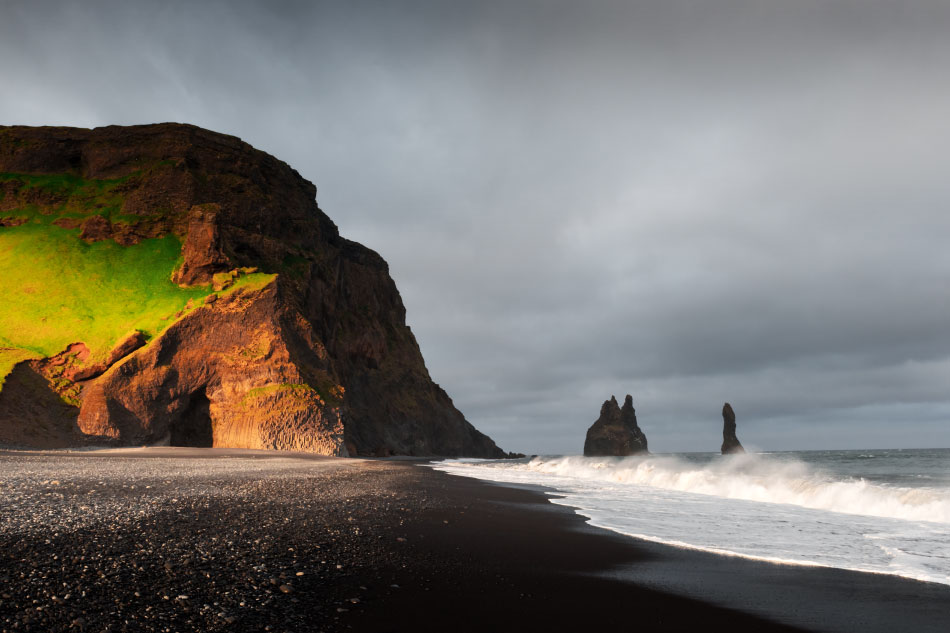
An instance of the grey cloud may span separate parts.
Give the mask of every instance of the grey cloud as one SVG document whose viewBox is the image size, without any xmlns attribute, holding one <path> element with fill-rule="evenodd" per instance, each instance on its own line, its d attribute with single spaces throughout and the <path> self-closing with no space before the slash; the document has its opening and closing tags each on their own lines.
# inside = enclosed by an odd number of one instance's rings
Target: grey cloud
<svg viewBox="0 0 950 633">
<path fill-rule="evenodd" d="M 603 399 L 632 392 L 654 450 L 715 449 L 722 400 L 736 405 L 743 442 L 769 449 L 862 445 L 866 441 L 949 446 L 950 260 L 945 244 L 950 227 L 946 150 L 950 145 L 950 90 L 943 79 L 950 64 L 950 7 L 941 1 L 667 1 L 660 2 L 252 2 L 71 4 L 8 2 L 0 6 L 0 54 L 19 63 L 4 65 L 0 120 L 6 123 L 94 125 L 180 120 L 231 133 L 287 161 L 318 186 L 320 204 L 348 236 L 376 249 L 389 261 L 430 370 L 472 422 L 508 449 L 530 452 L 576 452 Z"/>
</svg>

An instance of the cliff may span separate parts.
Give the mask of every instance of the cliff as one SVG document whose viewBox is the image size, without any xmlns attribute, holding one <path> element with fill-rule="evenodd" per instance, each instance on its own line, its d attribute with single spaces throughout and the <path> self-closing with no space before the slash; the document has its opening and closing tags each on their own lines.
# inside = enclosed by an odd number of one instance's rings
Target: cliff
<svg viewBox="0 0 950 633">
<path fill-rule="evenodd" d="M 624 456 L 648 453 L 647 438 L 638 426 L 635 411 L 632 404 L 632 397 L 627 394 L 622 409 L 614 396 L 603 403 L 599 417 L 587 431 L 584 449 L 584 456 Z"/>
<path fill-rule="evenodd" d="M 429 375 L 386 262 L 374 251 L 344 238 L 316 203 L 316 188 L 285 163 L 235 138 L 179 123 L 97 129 L 0 127 L 0 264 L 7 273 L 0 282 L 5 302 L 0 308 L 0 443 L 41 447 L 103 442 L 123 445 L 151 443 L 306 450 L 331 455 L 459 455 L 497 457 L 504 453 L 468 422 Z"/>
<path fill-rule="evenodd" d="M 722 455 L 728 454 L 745 453 L 744 449 L 736 436 L 736 423 L 735 414 L 730 404 L 725 402 L 722 410 L 723 424 L 723 442 L 721 448 Z"/>
</svg>

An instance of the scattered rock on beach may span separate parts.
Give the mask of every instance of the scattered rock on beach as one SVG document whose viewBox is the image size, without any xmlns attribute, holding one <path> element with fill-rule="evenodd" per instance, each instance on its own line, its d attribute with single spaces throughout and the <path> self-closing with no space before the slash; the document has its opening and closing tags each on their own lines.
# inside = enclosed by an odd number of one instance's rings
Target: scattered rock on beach
<svg viewBox="0 0 950 633">
<path fill-rule="evenodd" d="M 342 461 L 239 459 L 203 460 L 170 458 L 130 460 L 82 455 L 5 455 L 3 510 L 0 514 L 0 631 L 138 631 L 158 633 L 169 631 L 280 631 L 285 633 L 339 629 L 337 607 L 360 611 L 421 558 L 397 542 L 400 521 L 421 512 L 432 503 L 422 491 L 412 489 L 422 469 L 380 462 L 357 467 Z M 86 493 L 94 482 L 99 492 L 93 500 Z M 380 590 L 365 591 L 371 578 Z M 398 491 L 398 503 L 391 504 L 390 491 Z M 352 531 L 354 523 L 360 527 L 359 537 Z"/>
</svg>

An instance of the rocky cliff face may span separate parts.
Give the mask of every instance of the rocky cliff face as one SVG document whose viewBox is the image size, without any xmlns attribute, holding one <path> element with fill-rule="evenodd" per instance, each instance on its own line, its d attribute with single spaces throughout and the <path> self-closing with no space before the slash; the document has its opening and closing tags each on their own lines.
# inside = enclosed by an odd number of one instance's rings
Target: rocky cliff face
<svg viewBox="0 0 950 633">
<path fill-rule="evenodd" d="M 44 330 L 42 340 L 70 340 L 69 344 L 38 354 L 39 345 L 10 343 L 20 332 L 6 332 L 0 317 L 0 354 L 11 360 L 0 396 L 0 442 L 41 446 L 93 441 L 127 444 L 166 442 L 174 444 L 307 450 L 330 455 L 461 455 L 497 457 L 503 454 L 492 441 L 469 424 L 442 389 L 430 379 L 417 344 L 405 321 L 405 308 L 384 260 L 370 249 L 341 237 L 334 223 L 316 206 L 316 188 L 283 162 L 234 138 L 183 124 L 97 128 L 98 129 L 0 127 L 0 232 L 60 230 L 66 238 L 94 246 L 158 249 L 171 238 L 181 245 L 181 260 L 162 275 L 173 291 L 192 293 L 152 331 L 116 332 L 112 349 L 95 349 L 82 326 L 57 339 Z M 56 403 L 54 420 L 48 419 L 44 399 Z M 121 266 L 121 254 L 111 256 L 110 265 Z M 68 283 L 82 283 L 82 270 Z"/>
<path fill-rule="evenodd" d="M 745 453 L 744 449 L 736 436 L 736 427 L 735 414 L 730 404 L 725 402 L 722 410 L 723 422 L 723 443 L 721 447 L 721 454 Z"/>
<path fill-rule="evenodd" d="M 638 426 L 635 411 L 632 404 L 632 397 L 627 394 L 622 409 L 614 396 L 603 403 L 599 417 L 588 430 L 584 447 L 584 456 L 624 456 L 648 453 L 647 438 Z"/>
</svg>

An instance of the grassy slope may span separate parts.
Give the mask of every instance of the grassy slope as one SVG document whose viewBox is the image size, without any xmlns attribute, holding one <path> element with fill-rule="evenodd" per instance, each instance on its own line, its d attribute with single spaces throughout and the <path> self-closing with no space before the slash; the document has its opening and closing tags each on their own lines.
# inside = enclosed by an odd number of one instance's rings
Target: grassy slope
<svg viewBox="0 0 950 633">
<path fill-rule="evenodd" d="M 181 289 L 169 280 L 180 255 L 180 241 L 173 236 L 147 240 L 135 246 L 123 247 L 110 240 L 88 244 L 78 238 L 78 230 L 32 224 L 0 230 L 0 294 L 6 302 L 0 314 L 0 346 L 30 350 L 40 356 L 51 356 L 61 351 L 70 343 L 81 340 L 91 349 L 92 359 L 103 358 L 121 337 L 136 329 L 152 336 L 166 325 L 169 319 L 192 298 L 196 300 L 208 294 L 209 288 Z"/>
<path fill-rule="evenodd" d="M 56 218 L 106 212 L 117 220 L 120 200 L 110 192 L 116 181 L 88 181 L 68 176 L 16 177 L 28 187 L 37 186 L 63 193 L 68 200 L 49 209 L 18 209 L 3 215 L 29 217 L 28 223 L 13 227 L 0 227 L 0 297 L 4 298 L 0 311 L 0 386 L 15 364 L 23 359 L 48 357 L 63 351 L 68 344 L 82 340 L 91 351 L 87 364 L 102 359 L 122 337 L 137 329 L 152 337 L 171 325 L 190 299 L 197 305 L 212 291 L 210 287 L 180 288 L 169 279 L 180 260 L 181 241 L 173 235 L 147 240 L 126 248 L 112 241 L 87 243 L 79 239 L 79 229 L 65 229 L 51 224 Z M 262 286 L 274 277 L 259 273 L 242 277 L 225 293 L 247 285 Z M 4 173 L 0 179 L 13 177 Z"/>
</svg>

